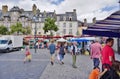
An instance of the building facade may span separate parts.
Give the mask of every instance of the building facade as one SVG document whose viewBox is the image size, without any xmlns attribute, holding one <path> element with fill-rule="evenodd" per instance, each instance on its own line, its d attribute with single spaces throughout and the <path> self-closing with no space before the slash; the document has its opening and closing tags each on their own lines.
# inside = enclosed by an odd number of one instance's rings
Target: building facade
<svg viewBox="0 0 120 79">
<path fill-rule="evenodd" d="M 44 32 L 43 28 L 44 26 L 45 19 L 49 17 L 52 18 L 54 18 L 56 20 L 55 24 L 57 25 L 59 29 L 58 31 L 53 33 L 55 35 L 76 35 L 78 30 L 78 22 L 77 18 L 76 9 L 72 9 L 74 10 L 71 12 L 66 12 L 63 14 L 56 14 L 56 12 L 55 11 L 51 12 L 47 12 L 45 11 L 41 12 L 38 8 L 37 10 L 37 6 L 34 4 L 33 3 L 32 10 L 30 11 L 24 11 L 24 9 L 21 9 L 17 6 L 15 6 L 8 11 L 8 7 L 7 5 L 3 5 L 2 8 L 2 10 L 0 12 L 0 25 L 4 25 L 5 26 L 10 30 L 10 26 L 16 24 L 18 22 L 20 22 L 21 23 L 23 27 L 30 27 L 32 31 L 31 35 L 32 34 L 33 35 L 35 34 L 35 30 L 36 30 L 36 34 L 39 35 L 45 35 Z M 36 21 L 34 18 L 35 16 L 37 19 Z M 46 33 L 49 34 L 49 33 L 50 32 Z"/>
</svg>

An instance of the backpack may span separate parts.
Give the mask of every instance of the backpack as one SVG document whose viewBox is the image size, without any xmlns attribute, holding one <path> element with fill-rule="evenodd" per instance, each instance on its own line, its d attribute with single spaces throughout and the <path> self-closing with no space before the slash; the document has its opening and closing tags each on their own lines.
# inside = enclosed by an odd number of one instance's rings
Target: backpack
<svg viewBox="0 0 120 79">
<path fill-rule="evenodd" d="M 61 48 L 60 46 L 60 53 L 64 55 L 65 55 L 65 50 L 64 52 L 65 48 L 63 45 Z"/>
<path fill-rule="evenodd" d="M 104 67 L 108 68 L 108 71 L 103 75 L 102 75 L 100 79 L 120 79 L 120 77 L 114 69 L 108 64 L 104 64 L 102 65 L 103 69 Z"/>
<path fill-rule="evenodd" d="M 76 54 L 75 50 L 75 46 L 73 44 L 73 49 L 72 50 L 74 56 Z"/>
</svg>

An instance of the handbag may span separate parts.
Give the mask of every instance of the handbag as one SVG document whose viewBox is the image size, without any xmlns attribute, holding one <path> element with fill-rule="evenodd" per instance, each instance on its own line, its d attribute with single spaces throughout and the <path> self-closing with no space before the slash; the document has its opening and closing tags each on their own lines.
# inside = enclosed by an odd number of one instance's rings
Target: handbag
<svg viewBox="0 0 120 79">
<path fill-rule="evenodd" d="M 26 56 L 30 55 L 30 51 L 26 51 Z"/>
</svg>

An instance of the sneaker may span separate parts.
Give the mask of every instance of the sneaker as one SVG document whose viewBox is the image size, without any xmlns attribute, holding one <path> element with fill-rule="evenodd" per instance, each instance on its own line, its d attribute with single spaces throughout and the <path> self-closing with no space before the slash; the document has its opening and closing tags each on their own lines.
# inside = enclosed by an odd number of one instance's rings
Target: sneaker
<svg viewBox="0 0 120 79">
<path fill-rule="evenodd" d="M 60 62 L 63 64 L 64 64 L 64 62 Z"/>
<path fill-rule="evenodd" d="M 31 60 L 27 60 L 30 62 L 31 62 Z"/>
<path fill-rule="evenodd" d="M 73 68 L 77 68 L 77 66 L 73 65 L 72 66 Z"/>
<path fill-rule="evenodd" d="M 26 63 L 24 60 L 24 65 Z"/>
<path fill-rule="evenodd" d="M 51 66 L 52 65 L 55 63 L 51 62 Z"/>
</svg>

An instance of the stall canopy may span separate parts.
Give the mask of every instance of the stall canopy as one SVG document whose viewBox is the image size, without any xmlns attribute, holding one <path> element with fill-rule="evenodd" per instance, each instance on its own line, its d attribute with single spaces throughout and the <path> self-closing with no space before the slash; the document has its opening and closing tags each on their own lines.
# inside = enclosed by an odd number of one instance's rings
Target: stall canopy
<svg viewBox="0 0 120 79">
<path fill-rule="evenodd" d="M 83 30 L 83 34 L 90 35 L 102 36 L 111 37 L 119 37 L 120 39 L 120 10 L 118 11 L 117 11 L 114 13 L 110 15 L 110 16 L 105 19 L 95 23 L 94 25 L 90 26 L 85 30 Z"/>
<path fill-rule="evenodd" d="M 95 37 L 83 37 L 79 38 L 72 38 L 68 41 L 73 42 L 75 41 L 76 42 L 85 42 L 95 40 Z"/>
</svg>

